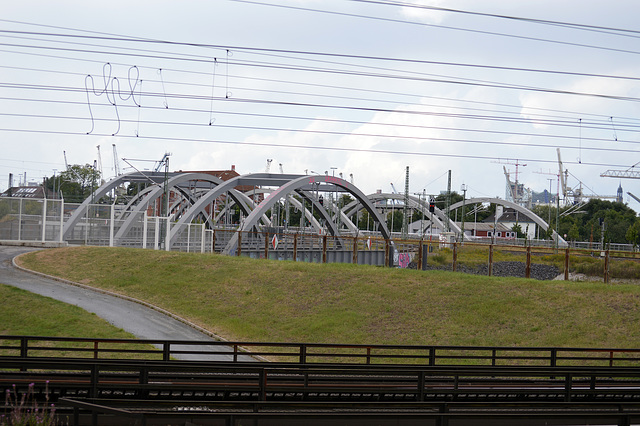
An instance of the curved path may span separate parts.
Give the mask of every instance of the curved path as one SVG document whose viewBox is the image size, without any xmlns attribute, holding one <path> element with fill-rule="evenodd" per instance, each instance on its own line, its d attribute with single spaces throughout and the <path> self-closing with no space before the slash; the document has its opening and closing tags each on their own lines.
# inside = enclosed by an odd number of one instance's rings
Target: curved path
<svg viewBox="0 0 640 426">
<path fill-rule="evenodd" d="M 0 283 L 16 287 L 70 304 L 75 305 L 95 314 L 111 324 L 128 332 L 141 339 L 174 340 L 207 341 L 220 341 L 200 331 L 187 324 L 146 306 L 127 300 L 87 288 L 73 285 L 35 274 L 23 271 L 13 266 L 12 259 L 17 255 L 38 249 L 26 247 L 0 246 Z M 203 355 L 180 355 L 175 357 L 187 360 L 206 360 L 229 361 L 233 359 L 232 355 Z M 232 348 L 224 346 L 202 346 L 202 351 L 232 351 Z M 251 356 L 241 356 L 241 361 L 255 361 Z M 172 345 L 173 350 L 180 350 L 180 345 Z M 188 350 L 195 350 L 193 345 Z"/>
</svg>

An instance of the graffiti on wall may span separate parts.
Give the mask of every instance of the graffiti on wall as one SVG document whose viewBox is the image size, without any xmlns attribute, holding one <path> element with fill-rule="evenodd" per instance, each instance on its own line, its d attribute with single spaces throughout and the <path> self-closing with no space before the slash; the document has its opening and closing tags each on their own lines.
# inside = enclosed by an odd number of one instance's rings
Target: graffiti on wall
<svg viewBox="0 0 640 426">
<path fill-rule="evenodd" d="M 398 257 L 398 263 L 397 263 L 399 268 L 407 268 L 411 262 L 413 257 L 411 253 L 400 253 Z"/>
</svg>

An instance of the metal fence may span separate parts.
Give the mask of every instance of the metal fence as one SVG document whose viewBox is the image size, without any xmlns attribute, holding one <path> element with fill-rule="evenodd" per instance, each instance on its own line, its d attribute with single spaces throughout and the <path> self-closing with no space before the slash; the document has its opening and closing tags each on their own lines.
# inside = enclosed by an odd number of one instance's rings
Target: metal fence
<svg viewBox="0 0 640 426">
<path fill-rule="evenodd" d="M 43 242 L 48 241 L 62 242 L 63 216 L 62 211 L 64 204 L 62 200 L 56 200 L 21 198 L 4 198 L 0 199 L 0 240 L 33 241 Z"/>
<path fill-rule="evenodd" d="M 40 360 L 98 359 L 123 360 L 145 359 L 178 362 L 180 356 L 190 355 L 188 358 L 208 360 L 210 356 L 224 355 L 227 362 L 240 363 L 250 361 L 265 360 L 295 364 L 336 364 L 387 365 L 468 366 L 557 367 L 591 366 L 596 367 L 631 367 L 637 369 L 640 365 L 640 348 L 587 348 L 553 347 L 459 346 L 433 345 L 403 345 L 307 343 L 159 340 L 135 339 L 112 339 L 7 335 L 0 335 L 0 362 L 18 358 Z"/>
<path fill-rule="evenodd" d="M 444 269 L 493 275 L 496 262 L 515 261 L 524 264 L 524 277 L 531 277 L 531 265 L 540 264 L 556 265 L 563 279 L 569 279 L 569 272 L 577 272 L 609 282 L 615 278 L 640 278 L 640 253 L 629 245 L 607 245 L 603 248 L 599 243 L 572 243 L 568 248 L 556 248 L 553 241 L 513 239 L 481 240 L 469 242 L 442 241 L 436 236 L 385 239 L 369 234 L 331 236 L 304 228 L 268 227 L 259 232 L 239 232 L 232 226 L 209 229 L 202 223 L 186 224 L 171 245 L 166 243 L 177 225 L 167 218 L 148 215 L 147 211 L 137 212 L 124 211 L 120 205 L 97 204 L 90 206 L 64 238 L 67 244 L 128 247 L 203 253 L 224 253 L 245 257 L 323 263 L 345 263 L 379 265 L 416 269 Z M 61 200 L 50 200 L 19 198 L 0 198 L 0 240 L 12 240 L 24 242 L 52 242 L 63 243 L 64 225 L 79 205 L 66 203 Z M 231 252 L 227 247 L 237 238 L 237 246 Z"/>
</svg>

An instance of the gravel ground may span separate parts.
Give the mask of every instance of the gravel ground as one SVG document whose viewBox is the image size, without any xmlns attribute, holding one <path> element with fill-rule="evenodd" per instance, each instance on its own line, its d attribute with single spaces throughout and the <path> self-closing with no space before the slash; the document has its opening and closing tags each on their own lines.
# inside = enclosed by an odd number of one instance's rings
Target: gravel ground
<svg viewBox="0 0 640 426">
<path fill-rule="evenodd" d="M 500 262 L 494 262 L 492 276 L 509 277 L 525 277 L 526 264 L 524 262 L 510 261 L 504 261 Z M 553 280 L 560 274 L 560 270 L 556 266 L 540 264 L 531 264 L 531 272 L 530 277 L 539 280 Z M 457 270 L 459 272 L 480 275 L 488 275 L 488 265 L 485 264 L 475 268 L 468 267 L 464 265 L 458 265 Z M 426 270 L 451 270 L 451 266 L 433 266 L 428 264 Z"/>
</svg>

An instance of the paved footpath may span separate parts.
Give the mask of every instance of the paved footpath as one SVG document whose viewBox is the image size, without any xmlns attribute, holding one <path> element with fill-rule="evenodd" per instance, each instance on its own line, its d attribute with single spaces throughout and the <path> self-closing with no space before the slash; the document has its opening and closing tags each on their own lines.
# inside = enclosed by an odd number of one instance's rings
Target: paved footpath
<svg viewBox="0 0 640 426">
<path fill-rule="evenodd" d="M 128 332 L 141 339 L 176 340 L 207 341 L 215 341 L 216 339 L 186 324 L 171 317 L 141 304 L 79 286 L 68 284 L 18 269 L 13 266 L 12 259 L 17 255 L 38 249 L 24 247 L 4 246 L 0 245 L 0 283 L 16 287 L 70 304 L 78 306 L 101 317 L 111 324 Z M 174 356 L 178 358 L 188 360 L 218 360 L 227 361 L 232 360 L 232 355 L 196 355 Z M 231 347 L 223 346 L 203 346 L 202 350 L 232 351 Z M 247 361 L 254 361 L 252 357 L 245 356 L 240 360 Z M 172 345 L 172 349 L 181 350 L 179 345 Z M 195 351 L 194 345 L 188 348 Z"/>
</svg>

